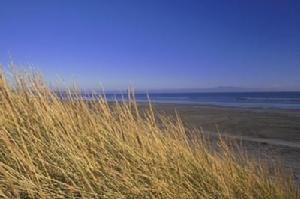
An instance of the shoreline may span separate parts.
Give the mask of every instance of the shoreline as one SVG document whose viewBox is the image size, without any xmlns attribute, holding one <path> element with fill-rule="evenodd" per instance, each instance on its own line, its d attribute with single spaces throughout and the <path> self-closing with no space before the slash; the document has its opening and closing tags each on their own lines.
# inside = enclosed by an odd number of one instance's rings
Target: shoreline
<svg viewBox="0 0 300 199">
<path fill-rule="evenodd" d="M 215 108 L 223 108 L 236 109 L 255 110 L 266 110 L 283 111 L 291 111 L 300 112 L 300 108 L 289 108 L 271 107 L 254 107 L 246 106 L 228 105 L 222 105 L 203 103 L 204 104 L 193 102 L 161 102 L 149 100 L 153 105 L 155 104 L 160 105 L 164 105 L 183 106 L 196 106 L 210 108 L 208 107 Z M 137 101 L 137 103 L 143 105 L 148 103 L 149 102 L 143 101 Z"/>
</svg>

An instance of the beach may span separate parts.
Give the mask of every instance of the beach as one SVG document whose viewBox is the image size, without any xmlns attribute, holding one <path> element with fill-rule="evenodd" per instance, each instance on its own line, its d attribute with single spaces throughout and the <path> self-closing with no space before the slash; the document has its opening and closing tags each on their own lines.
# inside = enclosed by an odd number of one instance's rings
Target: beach
<svg viewBox="0 0 300 199">
<path fill-rule="evenodd" d="M 300 111 L 294 110 L 268 109 L 258 109 L 236 108 L 209 106 L 193 105 L 171 104 L 158 104 L 154 104 L 154 109 L 161 113 L 169 115 L 175 115 L 175 111 L 177 111 L 186 127 L 202 129 L 204 133 L 216 138 L 220 134 L 233 140 L 242 141 L 242 146 L 250 157 L 272 164 L 278 164 L 278 160 L 286 170 L 292 170 L 294 179 L 300 184 Z"/>
</svg>

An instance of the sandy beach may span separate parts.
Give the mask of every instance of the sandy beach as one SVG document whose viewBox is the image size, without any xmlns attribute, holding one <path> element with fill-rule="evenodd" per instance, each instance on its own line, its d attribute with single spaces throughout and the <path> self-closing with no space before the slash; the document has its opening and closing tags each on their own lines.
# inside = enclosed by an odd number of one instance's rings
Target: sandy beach
<svg viewBox="0 0 300 199">
<path fill-rule="evenodd" d="M 225 107 L 204 106 L 194 105 L 163 104 L 155 104 L 154 109 L 162 113 L 174 115 L 175 110 L 179 113 L 185 125 L 189 127 L 194 127 L 203 129 L 204 133 L 214 136 L 217 136 L 217 132 L 227 137 L 238 141 L 242 140 L 242 144 L 250 157 L 253 157 L 269 163 L 274 163 L 274 161 L 281 161 L 284 168 L 293 171 L 293 175 L 296 181 L 300 184 L 300 111 L 292 110 L 258 109 L 231 108 Z"/>
</svg>

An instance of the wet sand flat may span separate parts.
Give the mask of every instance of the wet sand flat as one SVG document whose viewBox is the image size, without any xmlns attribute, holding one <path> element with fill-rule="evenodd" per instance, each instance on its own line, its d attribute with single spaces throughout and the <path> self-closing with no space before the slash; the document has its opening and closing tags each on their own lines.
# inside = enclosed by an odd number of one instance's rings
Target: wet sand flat
<svg viewBox="0 0 300 199">
<path fill-rule="evenodd" d="M 156 111 L 170 115 L 174 115 L 176 109 L 186 126 L 200 128 L 206 133 L 213 136 L 217 136 L 217 132 L 231 139 L 238 140 L 242 140 L 243 146 L 250 155 L 266 161 L 280 160 L 285 168 L 293 170 L 293 174 L 296 181 L 300 184 L 300 110 L 254 109 L 220 107 L 193 105 L 165 104 L 154 104 L 154 108 Z"/>
</svg>

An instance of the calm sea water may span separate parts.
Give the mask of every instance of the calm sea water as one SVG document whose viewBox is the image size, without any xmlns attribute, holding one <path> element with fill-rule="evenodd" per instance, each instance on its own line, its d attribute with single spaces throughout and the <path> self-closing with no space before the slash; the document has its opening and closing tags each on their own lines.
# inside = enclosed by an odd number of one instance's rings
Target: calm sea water
<svg viewBox="0 0 300 199">
<path fill-rule="evenodd" d="M 191 104 L 200 105 L 207 105 L 222 106 L 233 107 L 252 108 L 287 109 L 300 109 L 300 92 L 237 92 L 231 93 L 226 92 L 222 93 L 152 93 L 148 94 L 152 102 L 159 103 Z M 110 101 L 115 99 L 120 100 L 127 100 L 126 94 L 106 94 L 107 99 Z M 135 94 L 136 100 L 139 102 L 147 102 L 148 100 L 147 94 Z M 89 99 L 91 94 L 87 93 L 83 95 L 85 99 Z"/>
<path fill-rule="evenodd" d="M 161 103 L 191 104 L 205 105 L 226 106 L 233 107 L 256 108 L 264 108 L 287 109 L 300 109 L 300 92 L 247 92 L 243 93 L 239 92 L 233 93 L 150 93 L 149 96 L 152 102 Z M 146 94 L 135 94 L 136 100 L 144 103 L 148 99 Z M 114 98 L 121 99 L 122 95 L 116 95 L 110 94 L 106 96 L 110 101 Z"/>
</svg>

